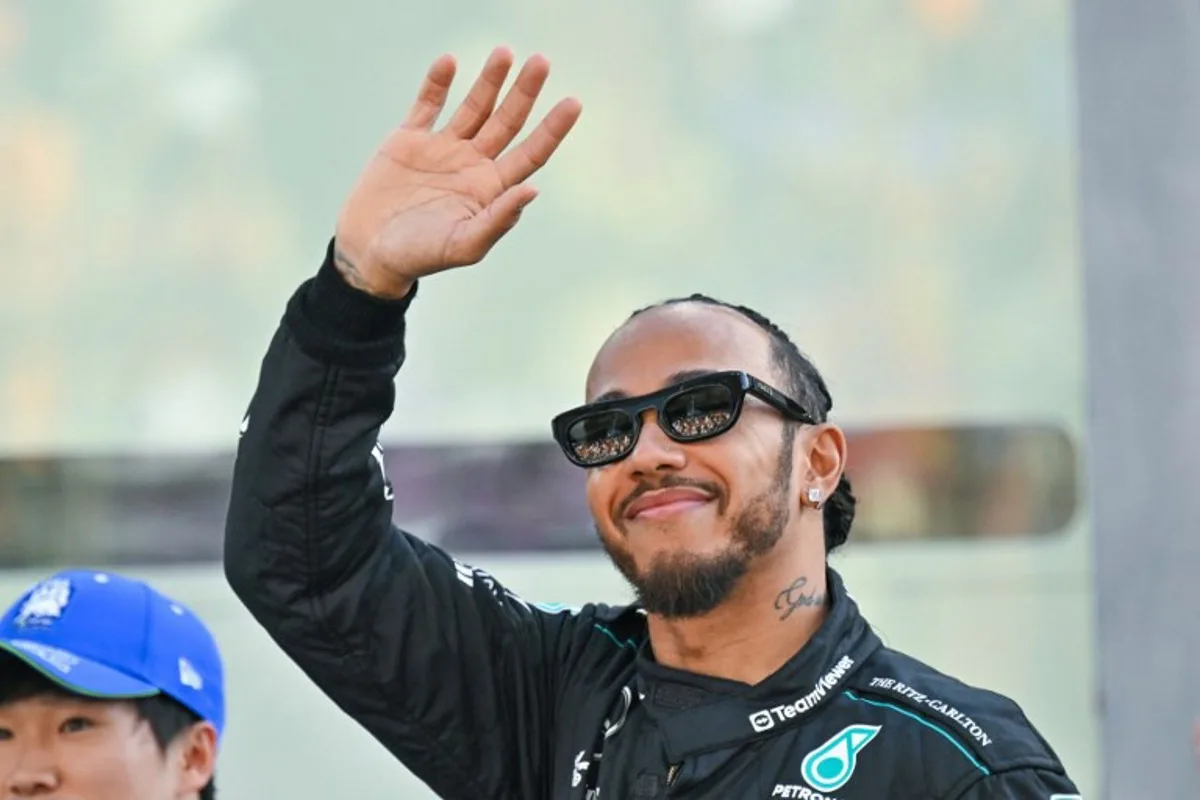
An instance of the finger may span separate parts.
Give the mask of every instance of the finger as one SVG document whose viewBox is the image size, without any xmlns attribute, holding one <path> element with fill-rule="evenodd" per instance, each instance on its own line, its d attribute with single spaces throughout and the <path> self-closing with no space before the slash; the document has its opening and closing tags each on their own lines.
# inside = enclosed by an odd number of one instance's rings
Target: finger
<svg viewBox="0 0 1200 800">
<path fill-rule="evenodd" d="M 433 126 L 445 105 L 448 94 L 456 72 L 456 62 L 452 55 L 444 54 L 432 63 L 422 83 L 416 99 L 402 125 L 403 128 L 428 130 Z"/>
<path fill-rule="evenodd" d="M 538 190 L 530 184 L 522 184 L 505 190 L 488 206 L 469 220 L 463 223 L 447 246 L 447 261 L 459 265 L 473 264 L 483 258 L 499 239 L 516 225 L 523 210 L 538 196 Z"/>
<path fill-rule="evenodd" d="M 541 55 L 535 55 L 526 61 L 511 88 L 498 108 L 488 119 L 474 139 L 476 150 L 490 158 L 496 158 L 517 136 L 526 122 L 549 74 L 549 61 Z"/>
<path fill-rule="evenodd" d="M 513 53 L 507 48 L 499 47 L 493 50 L 475 82 L 447 126 L 448 131 L 461 138 L 471 138 L 477 133 L 492 113 L 499 95 L 513 63 Z"/>
<path fill-rule="evenodd" d="M 545 165 L 576 123 L 582 111 L 582 104 L 574 98 L 567 98 L 555 105 L 538 126 L 522 143 L 496 161 L 496 166 L 504 186 L 511 187 L 519 184 Z"/>
</svg>

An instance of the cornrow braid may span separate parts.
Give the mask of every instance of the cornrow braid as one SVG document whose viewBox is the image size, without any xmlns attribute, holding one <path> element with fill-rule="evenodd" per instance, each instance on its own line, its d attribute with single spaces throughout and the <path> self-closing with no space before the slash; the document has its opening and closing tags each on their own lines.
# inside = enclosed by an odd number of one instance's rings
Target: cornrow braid
<svg viewBox="0 0 1200 800">
<path fill-rule="evenodd" d="M 673 298 L 632 312 L 630 319 L 651 309 L 682 303 L 697 303 L 730 309 L 749 319 L 770 335 L 772 363 L 787 377 L 786 389 L 798 403 L 810 412 L 818 422 L 825 422 L 833 406 L 833 401 L 824 380 L 815 366 L 799 349 L 786 333 L 764 315 L 748 307 L 725 302 L 700 293 L 695 293 L 686 297 Z M 831 553 L 847 541 L 853 521 L 857 502 L 849 479 L 844 472 L 835 490 L 823 508 L 824 535 L 827 554 Z"/>
</svg>

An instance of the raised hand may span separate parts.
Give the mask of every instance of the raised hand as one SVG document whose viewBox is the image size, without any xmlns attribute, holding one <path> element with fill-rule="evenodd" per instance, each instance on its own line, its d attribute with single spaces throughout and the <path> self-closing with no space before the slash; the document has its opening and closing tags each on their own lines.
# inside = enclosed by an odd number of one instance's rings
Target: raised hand
<svg viewBox="0 0 1200 800">
<path fill-rule="evenodd" d="M 523 128 L 549 74 L 549 61 L 538 55 L 528 59 L 499 107 L 495 105 L 514 60 L 508 48 L 495 48 L 463 102 L 443 129 L 432 130 L 444 106 L 456 71 L 455 58 L 445 54 L 433 62 L 404 123 L 387 137 L 365 168 L 342 208 L 335 233 L 335 265 L 350 284 L 379 297 L 398 298 L 408 293 L 416 279 L 448 269 L 478 263 L 515 223 L 538 191 L 525 181 L 548 161 L 580 116 L 582 105 L 572 97 L 559 101 L 523 141 L 504 152 Z"/>
</svg>

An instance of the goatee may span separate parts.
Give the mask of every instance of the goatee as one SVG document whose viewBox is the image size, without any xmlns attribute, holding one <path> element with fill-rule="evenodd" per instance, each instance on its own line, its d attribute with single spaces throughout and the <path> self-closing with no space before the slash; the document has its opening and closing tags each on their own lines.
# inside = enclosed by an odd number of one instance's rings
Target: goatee
<svg viewBox="0 0 1200 800">
<path fill-rule="evenodd" d="M 790 517 L 788 490 L 791 476 L 793 436 L 785 435 L 773 485 L 764 492 L 747 503 L 730 524 L 730 544 L 717 555 L 702 556 L 687 552 L 657 555 L 645 571 L 639 571 L 630 552 L 600 536 L 601 542 L 614 564 L 634 589 L 638 604 L 648 612 L 671 620 L 703 616 L 721 605 L 733 592 L 756 558 L 770 552 L 782 537 Z"/>
</svg>

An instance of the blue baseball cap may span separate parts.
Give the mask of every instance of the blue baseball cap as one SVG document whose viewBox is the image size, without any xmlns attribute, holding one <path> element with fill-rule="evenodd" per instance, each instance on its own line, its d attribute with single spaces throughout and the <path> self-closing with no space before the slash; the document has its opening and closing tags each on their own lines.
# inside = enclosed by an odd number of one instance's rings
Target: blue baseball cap
<svg viewBox="0 0 1200 800">
<path fill-rule="evenodd" d="M 223 668 L 219 650 L 210 631 L 188 608 L 140 581 L 103 571 L 69 570 L 52 575 L 34 585 L 0 616 L 0 652 L 6 651 L 73 694 L 104 699 L 130 699 L 165 694 L 213 725 L 220 737 L 225 723 Z"/>
</svg>

